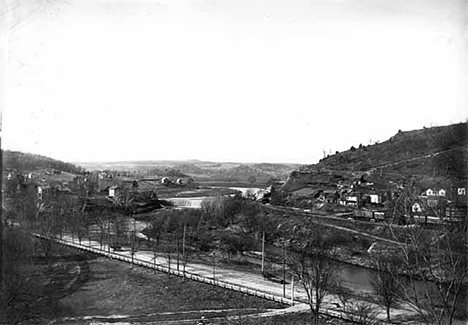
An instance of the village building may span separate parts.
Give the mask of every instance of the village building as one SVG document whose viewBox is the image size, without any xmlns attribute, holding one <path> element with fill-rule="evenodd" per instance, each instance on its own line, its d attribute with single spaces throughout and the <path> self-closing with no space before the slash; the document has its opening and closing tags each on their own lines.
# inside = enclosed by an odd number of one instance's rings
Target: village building
<svg viewBox="0 0 468 325">
<path fill-rule="evenodd" d="M 339 202 L 340 196 L 337 191 L 324 190 L 320 195 L 318 199 L 329 204 L 334 204 Z"/>
<path fill-rule="evenodd" d="M 430 188 L 427 189 L 427 190 L 423 192 L 421 196 L 424 197 L 431 197 L 436 196 L 445 197 L 447 193 L 448 192 L 444 189 L 434 190 Z"/>
<path fill-rule="evenodd" d="M 410 210 L 414 213 L 421 213 L 423 212 L 422 208 L 420 204 L 416 202 L 416 204 L 415 202 L 412 206 L 412 210 Z"/>
<path fill-rule="evenodd" d="M 119 186 L 113 185 L 115 186 L 110 186 L 108 189 L 108 196 L 112 198 L 115 197 L 118 193 L 120 189 Z"/>
<path fill-rule="evenodd" d="M 378 194 L 369 194 L 370 199 L 370 203 L 377 204 L 383 203 L 382 202 L 382 197 Z"/>
<path fill-rule="evenodd" d="M 351 206 L 357 206 L 361 205 L 361 198 L 359 194 L 354 192 L 349 192 L 351 193 L 344 194 L 340 200 L 340 204 L 342 205 Z"/>
<path fill-rule="evenodd" d="M 38 185 L 37 188 L 37 194 L 38 200 L 42 200 L 43 191 L 42 186 Z"/>
<path fill-rule="evenodd" d="M 426 190 L 423 194 L 423 195 L 428 196 L 434 196 L 435 194 L 433 190 L 429 188 L 429 189 Z"/>
</svg>

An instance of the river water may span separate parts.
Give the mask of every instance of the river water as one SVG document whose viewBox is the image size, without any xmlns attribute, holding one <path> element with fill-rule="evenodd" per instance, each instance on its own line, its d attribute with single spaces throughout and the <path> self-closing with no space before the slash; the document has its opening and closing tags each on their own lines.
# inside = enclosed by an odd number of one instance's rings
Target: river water
<svg viewBox="0 0 468 325">
<path fill-rule="evenodd" d="M 344 285 L 348 288 L 360 293 L 372 293 L 371 274 L 373 271 L 362 267 L 340 262 L 341 266 L 341 273 L 340 275 Z M 133 219 L 128 221 L 126 229 L 133 232 L 134 226 L 138 237 L 147 238 L 140 232 L 147 227 L 148 223 L 143 221 L 133 221 Z M 281 256 L 281 248 L 271 245 L 265 245 L 266 254 L 273 254 Z M 259 265 L 261 264 L 261 260 L 262 259 L 248 256 L 242 256 L 242 259 L 251 263 Z"/>
<path fill-rule="evenodd" d="M 352 290 L 364 293 L 372 293 L 371 276 L 371 271 L 365 268 L 345 263 L 342 263 L 341 267 L 341 277 L 344 285 Z M 179 198 L 175 197 L 173 198 L 165 198 L 165 200 L 173 203 L 176 207 L 200 209 L 202 201 L 210 197 L 191 197 Z M 240 191 L 245 196 L 253 194 L 251 193 L 256 193 L 262 189 L 258 188 L 248 188 L 232 187 L 231 189 Z M 281 254 L 280 248 L 271 245 L 267 245 L 266 252 L 274 254 Z M 252 257 L 243 257 L 243 259 L 248 261 L 251 263 L 256 264 L 260 263 L 260 260 Z"/>
<path fill-rule="evenodd" d="M 363 293 L 372 293 L 373 289 L 371 283 L 371 276 L 374 271 L 366 268 L 342 262 L 339 262 L 340 270 L 340 278 L 344 286 L 356 292 Z M 266 243 L 265 248 L 266 254 L 273 254 L 277 256 L 282 256 L 282 249 L 279 247 L 267 244 Z"/>
<path fill-rule="evenodd" d="M 371 283 L 372 275 L 375 271 L 362 267 L 341 262 L 340 268 L 341 270 L 340 277 L 344 286 L 356 292 L 366 294 L 374 292 Z M 200 209 L 202 201 L 211 197 L 191 197 L 179 198 L 175 197 L 173 198 L 165 198 L 165 200 L 172 202 L 176 207 L 183 208 L 187 208 Z M 250 188 L 232 187 L 231 189 L 240 191 L 245 197 L 256 193 L 263 189 L 257 188 Z M 271 245 L 266 245 L 266 253 L 274 254 L 281 257 L 281 248 Z M 243 259 L 251 263 L 258 264 L 262 262 L 258 258 L 242 256 Z M 142 223 L 137 228 L 143 227 Z M 422 282 L 418 285 L 423 286 Z"/>
</svg>

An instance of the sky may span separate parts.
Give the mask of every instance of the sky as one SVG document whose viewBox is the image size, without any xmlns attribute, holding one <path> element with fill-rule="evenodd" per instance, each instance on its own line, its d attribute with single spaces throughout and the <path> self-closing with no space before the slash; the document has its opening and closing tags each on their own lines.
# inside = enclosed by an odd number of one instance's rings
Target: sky
<svg viewBox="0 0 468 325">
<path fill-rule="evenodd" d="M 176 159 L 195 159 L 217 161 L 315 163 L 326 154 L 388 139 L 399 131 L 466 121 L 468 116 L 468 6 L 465 0 L 88 0 L 7 0 L 0 4 L 0 105 L 2 109 L 2 146 L 6 149 L 35 153 L 70 162 Z"/>
</svg>

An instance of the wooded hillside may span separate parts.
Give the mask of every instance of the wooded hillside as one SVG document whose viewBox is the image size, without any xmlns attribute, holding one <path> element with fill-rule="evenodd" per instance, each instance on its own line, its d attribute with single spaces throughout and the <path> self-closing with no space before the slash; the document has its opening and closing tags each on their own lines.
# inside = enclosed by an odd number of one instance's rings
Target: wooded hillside
<svg viewBox="0 0 468 325">
<path fill-rule="evenodd" d="M 2 150 L 3 160 L 3 168 L 8 170 L 23 171 L 31 171 L 43 169 L 53 169 L 76 174 L 84 172 L 84 168 L 76 166 L 75 165 L 58 160 L 43 156 L 34 154 L 24 153 L 16 151 Z"/>
</svg>

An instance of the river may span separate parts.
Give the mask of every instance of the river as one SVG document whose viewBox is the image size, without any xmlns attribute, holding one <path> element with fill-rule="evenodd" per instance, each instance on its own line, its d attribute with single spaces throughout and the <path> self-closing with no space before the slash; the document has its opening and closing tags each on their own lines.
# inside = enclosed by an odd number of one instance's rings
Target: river
<svg viewBox="0 0 468 325">
<path fill-rule="evenodd" d="M 340 277 L 344 286 L 356 292 L 367 294 L 374 292 L 371 283 L 372 276 L 375 271 L 363 267 L 341 262 L 340 263 Z M 176 207 L 183 208 L 187 208 L 200 209 L 202 201 L 211 197 L 206 196 L 205 197 L 165 198 L 165 200 L 172 202 Z M 257 188 L 231 187 L 230 188 L 241 192 L 243 196 L 249 196 L 263 189 Z M 266 245 L 266 253 L 274 254 L 280 256 L 281 256 L 281 248 L 271 245 Z M 251 263 L 256 264 L 262 263 L 259 258 L 249 257 L 243 256 L 243 259 Z M 422 282 L 417 285 L 423 287 Z M 137 228 L 143 227 L 141 225 Z"/>
<path fill-rule="evenodd" d="M 363 293 L 372 293 L 373 289 L 371 283 L 371 276 L 375 271 L 359 266 L 354 265 L 342 262 L 339 262 L 340 266 L 340 277 L 344 286 L 356 292 Z M 282 256 L 282 248 L 273 245 L 265 244 L 265 250 L 266 254 L 272 254 L 278 256 Z"/>
<path fill-rule="evenodd" d="M 358 266 L 345 263 L 341 263 L 341 277 L 345 286 L 355 291 L 358 291 L 362 293 L 372 293 L 371 276 L 371 270 Z M 174 197 L 172 198 L 164 198 L 164 200 L 171 202 L 177 207 L 200 209 L 201 207 L 201 202 L 210 197 L 188 197 L 180 198 Z M 240 191 L 244 197 L 256 193 L 263 189 L 257 188 L 252 188 L 230 187 L 232 189 Z M 277 254 L 281 254 L 280 248 L 268 244 L 266 249 L 267 253 Z M 258 264 L 261 260 L 251 257 L 242 257 L 251 263 Z"/>
<path fill-rule="evenodd" d="M 374 271 L 362 267 L 340 262 L 341 274 L 340 274 L 344 285 L 348 288 L 356 292 L 363 293 L 372 293 L 371 276 Z M 128 221 L 126 228 L 132 232 L 134 225 L 138 236 L 138 237 L 145 238 L 147 237 L 140 232 L 147 226 L 147 222 L 135 220 L 135 223 L 132 219 Z M 267 254 L 274 254 L 280 256 L 282 252 L 281 248 L 271 245 L 265 245 L 265 250 Z M 261 260 L 262 259 L 248 256 L 242 256 L 242 259 L 251 263 L 259 265 L 261 264 Z"/>
</svg>

